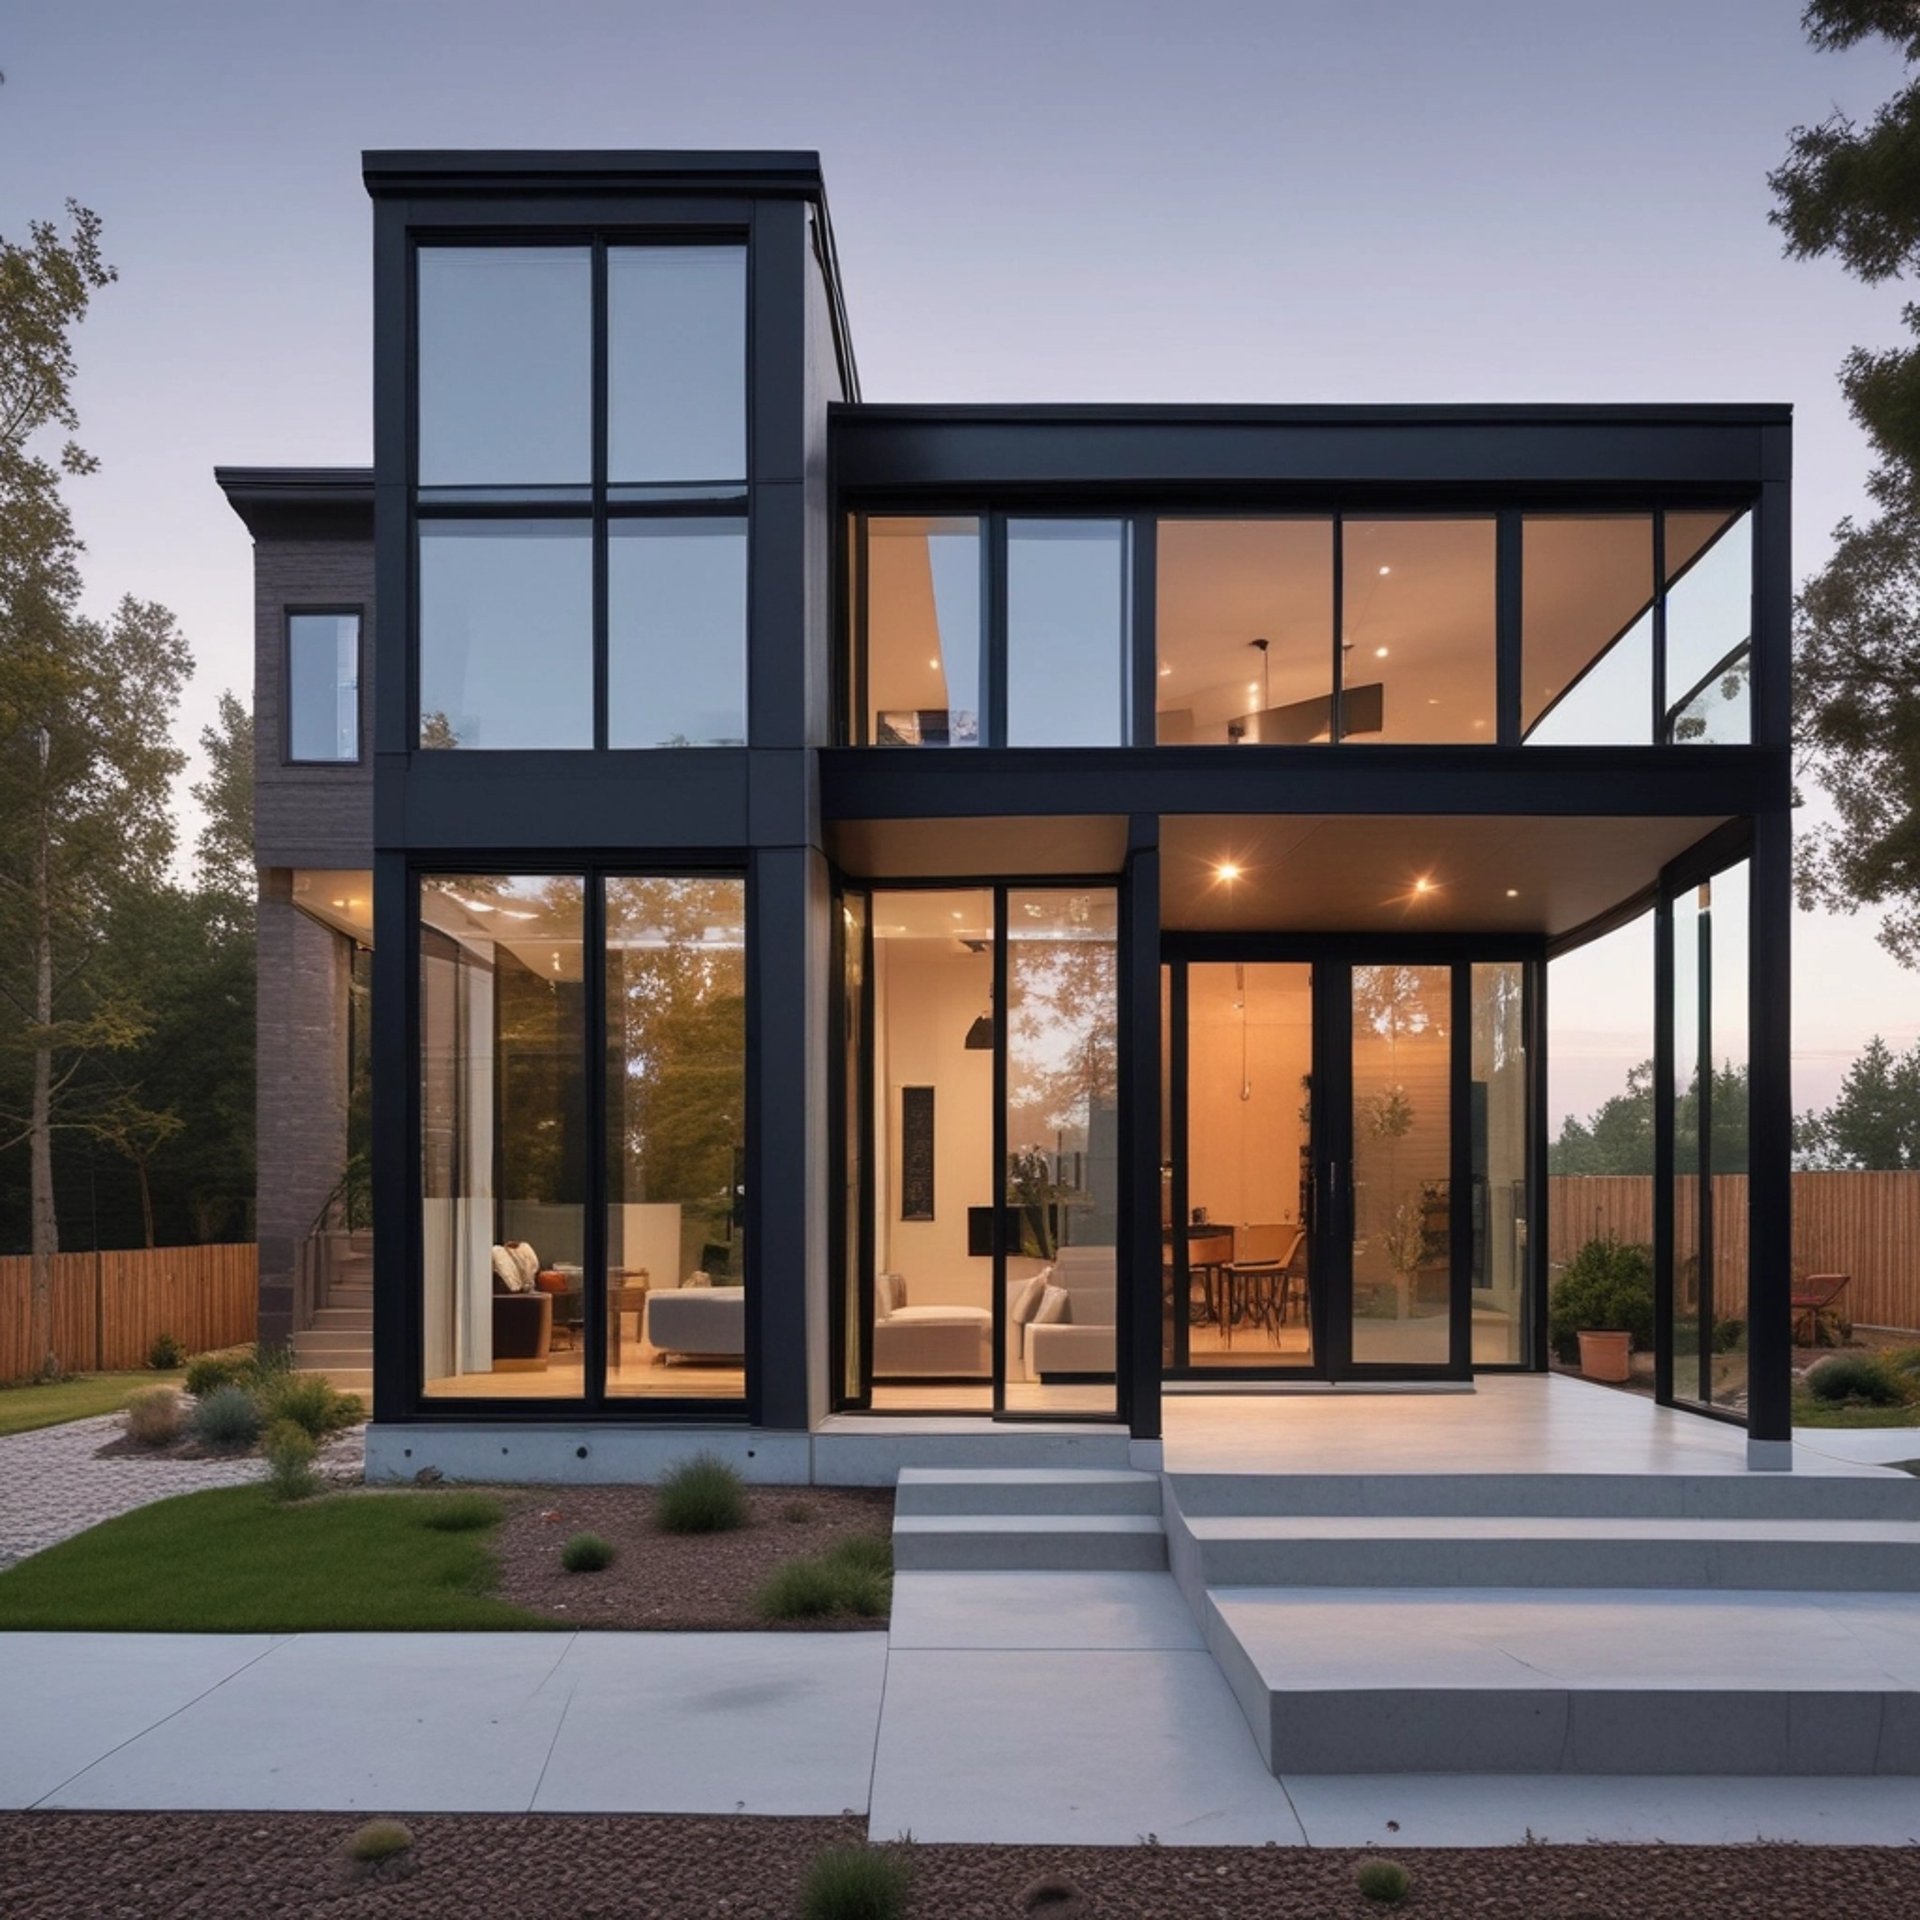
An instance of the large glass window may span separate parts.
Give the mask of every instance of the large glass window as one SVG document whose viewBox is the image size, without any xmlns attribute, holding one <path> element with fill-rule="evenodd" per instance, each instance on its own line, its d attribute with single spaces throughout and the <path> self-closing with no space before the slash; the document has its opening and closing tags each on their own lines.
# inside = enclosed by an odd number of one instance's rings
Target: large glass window
<svg viewBox="0 0 1920 1920">
<path fill-rule="evenodd" d="M 1654 518 L 1646 513 L 1602 515 L 1528 515 L 1522 527 L 1523 606 L 1522 738 L 1541 745 L 1646 744 L 1650 740 L 1653 714 Z"/>
<path fill-rule="evenodd" d="M 418 483 L 424 488 L 578 489 L 581 499 L 591 479 L 591 254 L 587 246 L 422 247 L 418 256 Z"/>
<path fill-rule="evenodd" d="M 1097 746 L 1121 744 L 1125 737 L 1128 642 L 1128 528 L 1123 520 L 1013 519 L 1007 525 L 1007 744 L 1017 746 Z"/>
<path fill-rule="evenodd" d="M 423 747 L 570 748 L 743 744 L 746 732 L 746 252 L 742 245 L 421 247 L 418 255 L 417 405 L 419 742 Z M 604 326 L 595 327 L 596 257 L 604 261 Z M 593 395 L 603 390 L 607 414 L 596 432 Z M 604 601 L 593 592 L 597 566 L 607 570 Z"/>
<path fill-rule="evenodd" d="M 1162 518 L 1157 527 L 1155 740 L 1161 745 L 1242 744 L 1296 745 L 1329 740 L 1332 721 L 1333 522 L 1320 518 L 1227 521 Z"/>
<path fill-rule="evenodd" d="M 992 1404 L 992 1099 L 996 1023 L 993 1011 L 994 896 L 988 889 L 875 892 L 873 896 L 873 1057 L 871 1063 L 874 1287 L 872 1328 L 873 1406 L 884 1409 L 908 1406 L 986 1412 Z"/>
<path fill-rule="evenodd" d="M 1450 1359 L 1451 1317 L 1452 1106 L 1450 1024 L 1452 976 L 1451 967 L 1380 965 L 1352 969 L 1352 1360 L 1357 1364 L 1444 1366 Z"/>
<path fill-rule="evenodd" d="M 1527 1064 L 1524 967 L 1515 961 L 1472 965 L 1471 1114 L 1472 1355 L 1475 1365 L 1523 1365 L 1528 1359 L 1527 1292 L 1529 1212 L 1527 1170 L 1530 1094 Z"/>
<path fill-rule="evenodd" d="M 1748 934 L 1748 869 L 1743 862 L 1680 894 L 1672 905 L 1674 970 L 1673 1021 L 1675 1075 L 1673 1317 L 1675 1395 L 1743 1412 L 1746 1401 L 1748 1132 L 1749 1109 Z"/>
<path fill-rule="evenodd" d="M 738 878 L 608 878 L 605 939 L 608 1394 L 737 1400 L 744 1396 L 746 1271 L 744 1234 L 745 1074 L 745 886 Z"/>
<path fill-rule="evenodd" d="M 608 745 L 614 747 L 745 745 L 746 738 L 747 526 L 744 518 L 620 518 L 610 521 L 608 557 Z"/>
<path fill-rule="evenodd" d="M 578 877 L 428 876 L 420 884 L 421 1185 L 424 1391 L 429 1395 L 571 1398 L 583 1394 L 582 1340 L 589 1126 L 583 969 L 583 891 Z"/>
<path fill-rule="evenodd" d="M 1752 586 L 1753 562 L 1751 514 L 1671 513 L 1666 516 L 1666 689 L 1669 708 L 1669 737 L 1675 744 L 1739 744 L 1751 741 Z"/>
<path fill-rule="evenodd" d="M 1490 518 L 1358 518 L 1343 522 L 1340 738 L 1370 743 L 1492 743 L 1497 740 L 1495 521 Z"/>
<path fill-rule="evenodd" d="M 1004 1193 L 1007 1215 L 1006 1405 L 1012 1409 L 1110 1414 L 1115 1406 L 1118 1276 L 1118 1029 L 1117 896 L 1114 890 L 1012 889 L 1007 898 L 1006 1115 L 1007 1162 Z"/>
<path fill-rule="evenodd" d="M 427 748 L 579 748 L 593 745 L 592 536 L 585 519 L 423 519 L 419 539 L 419 672 L 420 744 Z"/>
<path fill-rule="evenodd" d="M 287 618 L 287 754 L 291 761 L 335 763 L 359 760 L 359 682 L 360 622 L 357 613 L 292 613 Z"/>
<path fill-rule="evenodd" d="M 638 485 L 679 489 L 703 484 L 739 487 L 746 477 L 746 252 L 741 246 L 612 247 L 608 251 L 608 478 L 615 486 Z"/>
<path fill-rule="evenodd" d="M 876 516 L 866 521 L 864 690 L 855 697 L 864 743 L 892 746 L 975 746 L 983 743 L 986 704 L 981 529 L 975 518 Z"/>
</svg>

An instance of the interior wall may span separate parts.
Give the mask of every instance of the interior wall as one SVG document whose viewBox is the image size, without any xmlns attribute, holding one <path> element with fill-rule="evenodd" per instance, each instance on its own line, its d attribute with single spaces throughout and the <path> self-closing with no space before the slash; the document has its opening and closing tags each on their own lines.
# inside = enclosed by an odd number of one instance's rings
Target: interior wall
<svg viewBox="0 0 1920 1920">
<path fill-rule="evenodd" d="M 1188 1203 L 1206 1209 L 1211 1222 L 1234 1225 L 1294 1223 L 1299 1219 L 1301 1151 L 1307 1140 L 1307 1089 L 1301 1081 L 1312 1069 L 1311 966 L 1298 963 L 1212 963 L 1193 963 L 1188 974 Z"/>
<path fill-rule="evenodd" d="M 992 955 L 970 952 L 954 940 L 875 937 L 875 1153 L 885 1177 L 879 1186 L 875 1242 L 878 1270 L 904 1274 L 911 1303 L 990 1306 L 992 1260 L 967 1253 L 967 1209 L 991 1204 L 992 1051 L 965 1048 L 967 1030 L 991 1003 Z M 934 1218 L 928 1222 L 901 1220 L 901 1089 L 907 1086 L 934 1086 Z"/>
</svg>

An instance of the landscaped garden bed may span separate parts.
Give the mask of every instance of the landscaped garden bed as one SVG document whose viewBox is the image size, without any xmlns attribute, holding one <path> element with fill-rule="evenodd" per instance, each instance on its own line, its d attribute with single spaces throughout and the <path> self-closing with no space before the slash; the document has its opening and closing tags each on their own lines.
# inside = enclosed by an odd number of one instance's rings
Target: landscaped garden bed
<svg viewBox="0 0 1920 1920">
<path fill-rule="evenodd" d="M 768 1618 L 755 1607 L 756 1596 L 784 1563 L 824 1555 L 849 1538 L 876 1538 L 890 1535 L 893 1497 L 890 1489 L 814 1487 L 749 1487 L 744 1490 L 745 1523 L 735 1529 L 679 1534 L 663 1531 L 655 1519 L 655 1489 L 645 1486 L 604 1486 L 516 1492 L 493 1544 L 500 1566 L 499 1598 L 580 1626 L 603 1628 L 720 1630 L 786 1626 L 811 1629 L 870 1629 L 885 1624 L 886 1612 L 864 1616 L 844 1611 L 786 1619 Z M 565 1541 L 582 1531 L 600 1536 L 616 1549 L 613 1564 L 604 1572 L 578 1576 L 562 1570 L 560 1553 Z"/>
<path fill-rule="evenodd" d="M 265 1913 L 438 1920 L 507 1913 L 533 1920 L 796 1920 L 811 1864 L 829 1849 L 863 1847 L 866 1822 L 858 1818 L 595 1816 L 423 1816 L 404 1820 L 411 1845 L 369 1872 L 347 1854 L 363 1816 L 251 1814 L 29 1814 L 0 1815 L 0 1908 L 13 1920 L 64 1920 L 75 1912 L 207 1916 Z M 909 1920 L 1007 1920 L 1024 1914 L 1076 1920 L 1332 1920 L 1398 1912 L 1490 1920 L 1626 1920 L 1680 1914 L 1767 1916 L 1767 1920 L 1902 1920 L 1920 1910 L 1920 1850 L 1753 1845 L 1744 1847 L 1568 1846 L 1394 1851 L 1411 1889 L 1399 1907 L 1368 1900 L 1356 1886 L 1357 1852 L 1323 1848 L 999 1847 L 913 1844 L 884 1850 L 905 1861 L 908 1888 L 902 1906 L 841 1910 L 903 1914 Z"/>
</svg>

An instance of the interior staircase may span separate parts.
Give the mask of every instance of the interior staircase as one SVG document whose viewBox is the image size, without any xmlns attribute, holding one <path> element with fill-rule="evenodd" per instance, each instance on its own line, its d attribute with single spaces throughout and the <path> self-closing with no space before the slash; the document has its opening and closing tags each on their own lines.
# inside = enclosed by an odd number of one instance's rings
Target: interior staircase
<svg viewBox="0 0 1920 1920">
<path fill-rule="evenodd" d="M 1165 1508 L 1172 1567 L 1274 1773 L 1920 1774 L 1920 1482 L 1904 1474 L 1434 1474 L 1173 1474 Z"/>
<path fill-rule="evenodd" d="M 324 1373 L 339 1390 L 354 1393 L 370 1404 L 372 1391 L 373 1295 L 372 1232 L 362 1230 L 330 1235 L 322 1304 L 315 1310 L 312 1325 L 293 1334 L 294 1363 L 300 1370 Z"/>
</svg>

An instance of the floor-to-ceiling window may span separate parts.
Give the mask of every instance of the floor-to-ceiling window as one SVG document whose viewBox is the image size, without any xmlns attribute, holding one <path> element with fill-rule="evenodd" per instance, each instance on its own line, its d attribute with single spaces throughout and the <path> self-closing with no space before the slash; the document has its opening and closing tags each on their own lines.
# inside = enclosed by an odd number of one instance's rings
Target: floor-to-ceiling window
<svg viewBox="0 0 1920 1920">
<path fill-rule="evenodd" d="M 600 1395 L 738 1404 L 745 1392 L 745 882 L 730 876 L 573 875 L 430 874 L 419 878 L 419 978 L 422 1388 L 430 1398 L 597 1399 Z M 596 1005 L 605 1046 L 597 1059 L 590 1038 Z"/>
<path fill-rule="evenodd" d="M 1679 891 L 1672 901 L 1673 1171 L 1671 1286 L 1674 1395 L 1730 1411 L 1744 1411 L 1747 1386 L 1749 1032 L 1747 986 L 1749 886 L 1744 860 Z"/>
<path fill-rule="evenodd" d="M 842 961 L 847 1091 L 841 1122 L 849 1160 L 841 1299 L 849 1335 L 839 1387 L 843 1399 L 858 1399 L 862 1351 L 874 1409 L 886 1412 L 1112 1413 L 1116 1400 L 1118 1294 L 1117 895 L 1113 887 L 894 887 L 847 895 L 841 930 L 849 956 L 865 943 L 871 968 Z M 871 1265 L 870 1291 L 863 1296 L 862 1260 Z M 862 1060 L 862 1026 L 872 1038 Z"/>
<path fill-rule="evenodd" d="M 1470 1225 L 1472 1245 L 1472 1358 L 1476 1366 L 1525 1364 L 1530 1356 L 1529 1238 L 1531 1215 L 1528 1173 L 1531 1106 L 1524 965 L 1509 961 L 1473 964 L 1471 971 L 1471 1066 L 1469 1079 L 1472 1182 Z"/>
</svg>

